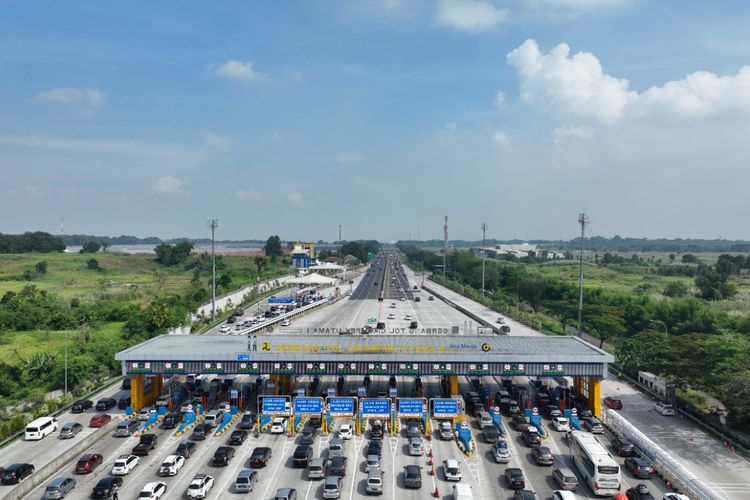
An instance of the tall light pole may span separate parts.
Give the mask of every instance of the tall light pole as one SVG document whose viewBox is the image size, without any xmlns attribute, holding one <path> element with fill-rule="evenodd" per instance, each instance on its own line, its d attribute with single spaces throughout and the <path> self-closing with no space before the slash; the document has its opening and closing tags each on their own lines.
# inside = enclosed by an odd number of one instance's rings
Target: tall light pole
<svg viewBox="0 0 750 500">
<path fill-rule="evenodd" d="M 579 292 L 578 315 L 578 321 L 577 334 L 580 338 L 582 335 L 582 319 L 583 297 L 583 282 L 584 278 L 583 269 L 583 250 L 584 244 L 585 226 L 590 220 L 588 216 L 584 213 L 579 214 L 578 222 L 581 226 L 580 262 L 579 267 Z"/>
<path fill-rule="evenodd" d="M 64 396 L 67 397 L 68 389 L 68 331 L 66 328 L 65 335 L 65 346 L 64 365 L 65 363 L 64 372 Z"/>
<path fill-rule="evenodd" d="M 481 227 L 483 235 L 482 242 L 482 295 L 485 296 L 485 271 L 486 251 L 485 246 L 487 223 L 482 223 Z"/>
<path fill-rule="evenodd" d="M 216 289 L 215 270 L 216 272 L 215 263 L 215 232 L 218 226 L 218 219 L 213 218 L 209 220 L 208 226 L 210 227 L 212 235 L 212 244 L 211 248 L 212 262 L 212 310 L 211 315 L 212 321 L 215 320 L 216 314 Z"/>
<path fill-rule="evenodd" d="M 447 214 L 444 218 L 444 248 L 443 269 L 444 277 L 446 276 L 447 264 L 448 242 L 448 217 Z"/>
</svg>

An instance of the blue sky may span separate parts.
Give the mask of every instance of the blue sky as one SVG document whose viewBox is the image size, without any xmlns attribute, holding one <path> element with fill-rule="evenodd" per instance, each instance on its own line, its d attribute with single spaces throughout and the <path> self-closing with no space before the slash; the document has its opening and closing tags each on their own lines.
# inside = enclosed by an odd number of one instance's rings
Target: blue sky
<svg viewBox="0 0 750 500">
<path fill-rule="evenodd" d="M 573 238 L 579 211 L 591 215 L 591 233 L 608 236 L 750 238 L 746 222 L 750 201 L 750 57 L 750 4 L 741 1 L 571 0 L 354 0 L 281 2 L 6 2 L 0 25 L 0 209 L 4 214 L 0 232 L 58 231 L 61 217 L 68 233 L 206 237 L 209 217 L 220 219 L 219 238 L 337 239 L 339 223 L 345 239 L 375 239 L 442 238 L 442 216 L 449 215 L 450 238 L 479 239 L 484 221 L 490 238 Z"/>
</svg>

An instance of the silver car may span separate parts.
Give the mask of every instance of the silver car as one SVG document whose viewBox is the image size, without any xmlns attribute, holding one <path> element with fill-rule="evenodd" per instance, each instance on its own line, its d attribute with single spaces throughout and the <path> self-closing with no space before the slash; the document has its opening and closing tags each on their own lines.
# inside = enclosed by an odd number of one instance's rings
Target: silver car
<svg viewBox="0 0 750 500">
<path fill-rule="evenodd" d="M 258 476 L 256 471 L 250 470 L 241 470 L 238 475 L 235 481 L 234 486 L 235 491 L 240 492 L 246 492 L 253 491 L 256 484 L 258 480 Z"/>
<path fill-rule="evenodd" d="M 43 497 L 46 500 L 55 500 L 65 498 L 68 493 L 76 486 L 76 480 L 69 477 L 55 478 L 46 488 Z"/>
</svg>

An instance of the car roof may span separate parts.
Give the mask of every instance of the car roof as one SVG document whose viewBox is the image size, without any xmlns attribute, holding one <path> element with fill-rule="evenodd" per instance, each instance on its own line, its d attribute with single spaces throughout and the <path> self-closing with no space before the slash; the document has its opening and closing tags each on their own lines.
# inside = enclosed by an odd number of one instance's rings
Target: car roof
<svg viewBox="0 0 750 500">
<path fill-rule="evenodd" d="M 48 486 L 53 486 L 57 487 L 63 484 L 68 478 L 64 477 L 58 477 L 60 478 L 56 478 L 51 481 Z"/>
</svg>

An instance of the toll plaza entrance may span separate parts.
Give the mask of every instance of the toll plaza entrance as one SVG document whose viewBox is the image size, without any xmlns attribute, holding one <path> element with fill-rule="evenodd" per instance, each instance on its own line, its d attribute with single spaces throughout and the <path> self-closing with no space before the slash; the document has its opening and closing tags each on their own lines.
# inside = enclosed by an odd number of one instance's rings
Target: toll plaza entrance
<svg viewBox="0 0 750 500">
<path fill-rule="evenodd" d="M 607 374 L 607 364 L 615 361 L 611 355 L 576 337 L 539 337 L 436 335 L 379 335 L 361 336 L 312 333 L 306 335 L 289 335 L 215 336 L 162 335 L 116 354 L 116 359 L 121 361 L 123 374 L 131 378 L 131 404 L 134 412 L 153 403 L 162 391 L 162 375 L 212 374 L 219 378 L 232 375 L 269 376 L 274 383 L 275 393 L 289 397 L 295 376 L 336 377 L 386 375 L 419 378 L 429 376 L 442 377 L 450 395 L 458 395 L 458 377 L 573 377 L 573 393 L 587 400 L 593 413 L 601 414 L 599 382 Z M 377 419 L 390 421 L 390 432 L 394 432 L 398 414 L 396 403 L 385 397 L 383 402 L 367 402 L 369 398 L 359 398 L 351 412 L 361 432 L 365 420 Z M 292 416 L 291 399 L 286 399 L 289 407 L 261 410 L 261 417 L 276 415 Z M 145 390 L 147 378 L 153 378 L 150 391 Z M 321 404 L 320 413 L 329 412 Z"/>
</svg>

